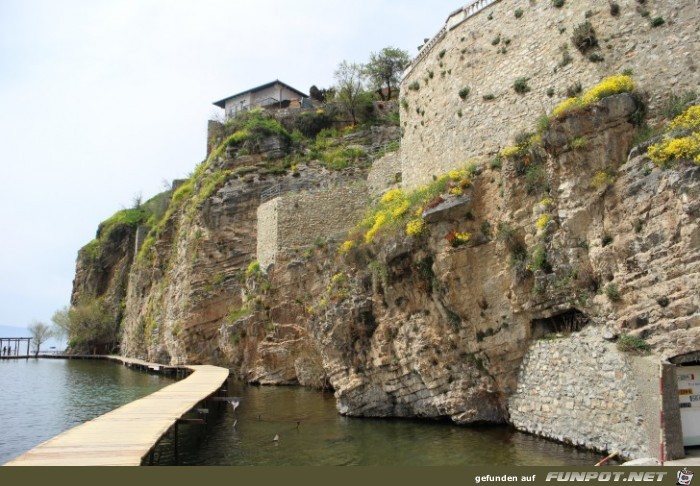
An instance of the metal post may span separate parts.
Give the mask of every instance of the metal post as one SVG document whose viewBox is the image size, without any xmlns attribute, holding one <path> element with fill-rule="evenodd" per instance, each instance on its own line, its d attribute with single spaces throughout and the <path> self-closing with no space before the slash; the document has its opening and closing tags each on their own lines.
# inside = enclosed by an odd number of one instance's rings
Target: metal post
<svg viewBox="0 0 700 486">
<path fill-rule="evenodd" d="M 174 453 L 175 465 L 179 465 L 178 456 L 178 423 L 176 419 L 174 429 Z"/>
<path fill-rule="evenodd" d="M 663 362 L 660 361 L 659 366 L 659 374 L 660 408 L 660 452 L 660 461 L 662 467 L 665 461 L 665 435 L 664 430 L 665 426 L 664 417 L 664 383 Z"/>
</svg>

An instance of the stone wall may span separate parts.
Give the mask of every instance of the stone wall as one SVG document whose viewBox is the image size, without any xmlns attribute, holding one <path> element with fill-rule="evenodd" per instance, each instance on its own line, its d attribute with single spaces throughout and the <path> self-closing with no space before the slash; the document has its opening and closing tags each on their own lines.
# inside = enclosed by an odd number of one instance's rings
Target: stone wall
<svg viewBox="0 0 700 486">
<path fill-rule="evenodd" d="M 367 207 L 367 188 L 362 182 L 352 185 L 319 192 L 289 193 L 264 204 L 258 208 L 258 259 L 263 269 L 274 263 L 278 251 L 287 250 L 309 245 L 319 238 L 328 238 L 344 232 L 353 227 L 362 217 Z"/>
<path fill-rule="evenodd" d="M 281 198 L 278 197 L 259 206 L 257 212 L 257 258 L 262 268 L 265 269 L 270 265 L 274 263 L 277 251 L 278 235 L 278 209 Z"/>
<path fill-rule="evenodd" d="M 603 340 L 600 328 L 589 327 L 566 338 L 537 341 L 532 345 L 521 366 L 516 393 L 509 400 L 510 420 L 518 429 L 538 435 L 600 451 L 618 451 L 627 458 L 659 457 L 659 414 L 662 402 L 659 390 L 659 360 L 653 357 L 643 358 L 619 352 L 614 343 Z M 677 434 L 667 438 L 669 452 L 673 455 L 679 454 Z M 674 405 L 677 410 L 677 396 Z"/>
<path fill-rule="evenodd" d="M 392 152 L 374 161 L 371 169 L 368 175 L 367 182 L 367 186 L 370 197 L 378 197 L 385 193 L 388 189 L 398 185 L 401 180 L 401 159 L 400 152 Z"/>
<path fill-rule="evenodd" d="M 402 161 L 404 186 L 414 187 L 471 159 L 485 159 L 493 157 L 501 147 L 512 144 L 515 134 L 524 130 L 532 130 L 537 119 L 567 97 L 567 88 L 579 83 L 585 89 L 599 82 L 602 77 L 631 69 L 638 88 L 650 95 L 650 110 L 657 108 L 671 92 L 699 89 L 700 79 L 695 53 L 700 50 L 700 36 L 697 27 L 700 16 L 696 0 L 649 0 L 643 6 L 634 0 L 618 0 L 621 12 L 613 17 L 607 0 L 567 1 L 562 8 L 556 8 L 548 1 L 503 0 L 487 6 L 460 23 L 450 20 L 444 30 L 409 69 L 402 83 Z M 573 30 L 587 19 L 594 26 L 599 46 L 590 52 L 603 58 L 603 62 L 592 62 L 571 44 Z M 528 93 L 517 94 L 512 87 L 517 78 L 527 78 Z M 664 24 L 655 28 L 651 27 L 650 20 L 662 16 Z M 459 94 L 462 88 L 470 88 L 464 101 Z M 515 10 L 522 9 L 522 15 L 516 19 Z M 565 50 L 571 62 L 565 63 Z M 418 90 L 408 88 L 417 84 Z"/>
</svg>

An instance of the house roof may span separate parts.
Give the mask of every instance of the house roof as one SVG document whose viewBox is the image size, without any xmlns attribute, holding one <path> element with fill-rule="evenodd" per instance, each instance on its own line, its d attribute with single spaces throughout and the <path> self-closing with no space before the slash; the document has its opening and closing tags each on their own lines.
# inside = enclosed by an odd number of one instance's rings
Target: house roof
<svg viewBox="0 0 700 486">
<path fill-rule="evenodd" d="M 214 102 L 213 104 L 218 107 L 225 108 L 225 103 L 230 100 L 239 96 L 249 93 L 254 93 L 271 87 L 277 84 L 281 85 L 305 98 L 309 97 L 308 95 L 285 83 L 277 79 L 271 82 L 244 91 L 228 97 L 219 101 Z"/>
</svg>

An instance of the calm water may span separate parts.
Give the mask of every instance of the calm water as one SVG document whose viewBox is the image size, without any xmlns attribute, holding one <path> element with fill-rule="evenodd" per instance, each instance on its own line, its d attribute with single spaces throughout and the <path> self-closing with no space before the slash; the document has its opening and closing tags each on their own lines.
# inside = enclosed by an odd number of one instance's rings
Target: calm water
<svg viewBox="0 0 700 486">
<path fill-rule="evenodd" d="M 0 360 L 0 465 L 5 462 L 60 433 L 81 423 L 103 414 L 124 404 L 149 394 L 173 382 L 172 379 L 131 370 L 121 365 L 104 361 L 80 360 L 29 359 L 25 360 Z"/>
<path fill-rule="evenodd" d="M 593 465 L 601 458 L 596 455 L 516 432 L 507 427 L 471 428 L 456 426 L 450 423 L 407 420 L 383 420 L 348 418 L 338 416 L 332 395 L 299 388 L 250 387 L 230 381 L 228 395 L 242 397 L 241 403 L 235 414 L 227 404 L 224 413 L 210 421 L 208 433 L 203 426 L 189 425 L 180 427 L 178 460 L 180 464 L 193 465 Z M 159 464 L 173 464 L 172 445 L 166 439 L 158 452 Z M 272 441 L 277 434 L 280 441 Z"/>
<path fill-rule="evenodd" d="M 251 387 L 232 381 L 228 384 L 229 396 L 241 396 L 241 403 L 235 414 L 228 404 L 222 404 L 221 413 L 209 415 L 209 425 L 180 425 L 178 437 L 178 463 L 186 465 L 591 465 L 599 460 L 599 456 L 516 432 L 507 427 L 469 428 L 446 423 L 409 420 L 378 420 L 340 417 L 337 413 L 332 394 L 297 388 L 275 387 Z M 69 428 L 150 393 L 173 381 L 169 379 L 131 370 L 121 365 L 99 361 L 31 359 L 0 362 L 0 464 Z M 175 464 L 174 445 L 170 434 L 161 441 L 154 455 L 157 465 Z"/>
</svg>

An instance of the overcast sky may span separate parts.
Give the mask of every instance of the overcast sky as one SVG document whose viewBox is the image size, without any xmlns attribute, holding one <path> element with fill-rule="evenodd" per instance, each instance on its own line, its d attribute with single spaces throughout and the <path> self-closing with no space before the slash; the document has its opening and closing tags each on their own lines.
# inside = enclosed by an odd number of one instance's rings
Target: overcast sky
<svg viewBox="0 0 700 486">
<path fill-rule="evenodd" d="M 277 78 L 307 93 L 312 83 L 322 88 L 333 84 L 333 71 L 341 60 L 365 62 L 370 53 L 391 45 L 407 50 L 413 57 L 424 38 L 436 34 L 449 13 L 466 1 L 376 0 L 369 2 L 297 0 L 291 3 L 279 0 L 0 0 L 0 147 L 2 236 L 0 240 L 0 325 L 27 326 L 34 318 L 49 323 L 54 311 L 69 303 L 77 251 L 94 237 L 98 223 L 130 204 L 139 192 L 145 200 L 163 190 L 163 181 L 186 177 L 205 156 L 206 121 L 221 111 L 210 103 Z"/>
</svg>

